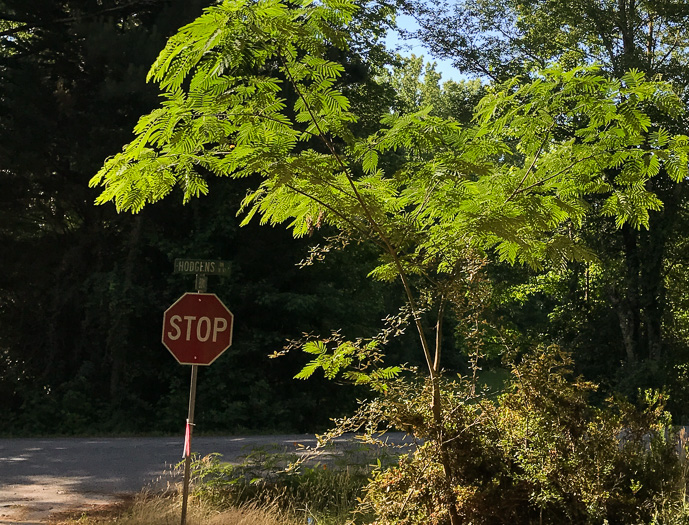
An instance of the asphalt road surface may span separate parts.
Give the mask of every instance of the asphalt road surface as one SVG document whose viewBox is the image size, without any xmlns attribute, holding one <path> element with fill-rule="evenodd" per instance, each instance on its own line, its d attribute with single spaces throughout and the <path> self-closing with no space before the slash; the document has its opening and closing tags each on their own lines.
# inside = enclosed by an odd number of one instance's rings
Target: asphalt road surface
<svg viewBox="0 0 689 525">
<path fill-rule="evenodd" d="M 138 493 L 143 490 L 163 490 L 168 484 L 178 482 L 180 473 L 173 468 L 182 460 L 183 438 L 116 438 L 0 439 L 0 524 L 46 524 L 50 515 L 68 510 L 86 510 L 115 501 L 124 494 Z M 260 447 L 273 447 L 290 453 L 302 450 L 301 446 L 315 446 L 316 442 L 314 435 L 282 435 L 272 436 L 193 437 L 192 451 L 203 456 L 212 453 L 220 453 L 225 461 L 238 461 L 251 450 Z M 392 435 L 392 439 L 398 442 L 403 439 L 401 435 Z"/>
</svg>

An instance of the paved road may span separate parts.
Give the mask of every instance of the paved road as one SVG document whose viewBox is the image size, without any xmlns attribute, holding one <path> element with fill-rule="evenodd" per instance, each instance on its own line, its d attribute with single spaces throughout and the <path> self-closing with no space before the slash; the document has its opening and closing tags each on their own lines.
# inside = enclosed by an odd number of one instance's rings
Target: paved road
<svg viewBox="0 0 689 525">
<path fill-rule="evenodd" d="M 165 487 L 167 483 L 175 481 L 171 473 L 173 466 L 181 461 L 183 442 L 181 438 L 95 438 L 91 439 L 73 438 L 51 439 L 0 439 L 0 524 L 22 524 L 45 523 L 49 514 L 69 508 L 86 508 L 110 502 L 119 494 L 139 492 L 143 489 L 157 490 Z M 314 435 L 281 435 L 273 436 L 194 437 L 192 450 L 202 455 L 219 452 L 225 460 L 236 461 L 253 448 L 274 445 L 285 451 L 297 451 L 297 445 L 314 446 L 316 442 Z M 401 440 L 402 435 L 394 435 L 392 439 Z"/>
</svg>

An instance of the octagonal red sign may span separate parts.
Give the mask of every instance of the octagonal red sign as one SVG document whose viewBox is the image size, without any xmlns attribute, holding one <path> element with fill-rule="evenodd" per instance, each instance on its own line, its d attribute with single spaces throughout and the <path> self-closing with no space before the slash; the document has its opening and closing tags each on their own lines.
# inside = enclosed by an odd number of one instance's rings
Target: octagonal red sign
<svg viewBox="0 0 689 525">
<path fill-rule="evenodd" d="M 186 293 L 164 312 L 162 342 L 177 360 L 181 364 L 209 365 L 223 353 L 232 344 L 233 320 L 233 315 L 229 310 L 215 294 L 205 293 Z"/>
</svg>

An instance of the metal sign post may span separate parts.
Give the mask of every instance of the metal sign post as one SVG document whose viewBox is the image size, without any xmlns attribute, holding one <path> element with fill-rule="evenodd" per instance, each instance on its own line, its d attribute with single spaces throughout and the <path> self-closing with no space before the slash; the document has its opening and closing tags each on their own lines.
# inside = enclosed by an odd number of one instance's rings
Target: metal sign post
<svg viewBox="0 0 689 525">
<path fill-rule="evenodd" d="M 181 525 L 186 525 L 186 520 L 188 501 L 190 476 L 191 456 L 191 442 L 194 423 L 194 414 L 196 391 L 198 369 L 198 365 L 191 365 L 191 381 L 188 414 L 185 433 L 184 462 L 183 495 L 181 519 Z"/>
<path fill-rule="evenodd" d="M 181 338 L 180 319 L 188 320 L 186 340 L 193 341 L 190 334 L 192 321 L 196 319 L 196 315 L 174 316 L 168 321 L 169 308 L 164 316 L 163 331 L 163 343 L 181 363 L 191 364 L 191 378 L 188 413 L 186 424 L 184 450 L 183 454 L 184 464 L 183 493 L 181 520 L 181 525 L 186 525 L 190 480 L 191 458 L 191 443 L 193 431 L 198 368 L 198 364 L 180 359 L 175 352 L 180 352 L 177 348 L 171 348 L 172 343 Z M 208 355 L 207 348 L 202 345 L 208 346 L 210 342 L 217 343 L 217 336 L 222 335 L 229 338 L 212 348 L 211 359 L 205 360 L 199 359 L 200 364 L 209 364 L 231 344 L 232 332 L 232 313 L 216 298 L 217 306 L 212 303 L 217 316 L 211 321 L 210 316 L 200 316 L 197 325 L 195 344 L 199 346 L 198 351 L 201 356 Z M 174 273 L 195 274 L 197 294 L 206 294 L 207 290 L 208 274 L 215 275 L 228 275 L 230 268 L 229 261 L 175 259 Z M 208 313 L 208 307 L 204 307 L 203 313 Z M 211 325 L 213 329 L 211 338 Z"/>
</svg>

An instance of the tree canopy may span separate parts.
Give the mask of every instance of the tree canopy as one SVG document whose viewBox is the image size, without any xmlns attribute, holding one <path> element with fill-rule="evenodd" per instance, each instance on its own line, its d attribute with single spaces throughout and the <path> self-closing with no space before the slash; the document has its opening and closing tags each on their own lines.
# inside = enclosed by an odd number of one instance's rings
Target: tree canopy
<svg viewBox="0 0 689 525">
<path fill-rule="evenodd" d="M 669 84 L 647 81 L 642 73 L 631 71 L 617 81 L 592 68 L 543 70 L 535 81 L 521 85 L 517 79 L 497 87 L 480 104 L 474 125 L 463 127 L 453 120 L 430 116 L 428 108 L 411 114 L 384 116 L 378 133 L 359 139 L 351 129 L 356 118 L 337 84 L 343 66 L 327 59 L 328 48 L 345 46 L 344 27 L 355 9 L 347 3 L 296 8 L 269 1 L 256 3 L 226 2 L 211 9 L 169 41 L 148 76 L 159 82 L 166 100 L 160 108 L 139 119 L 135 140 L 108 161 L 91 182 L 105 187 L 97 202 L 115 201 L 119 210 L 138 211 L 147 203 L 156 202 L 180 185 L 186 201 L 207 192 L 207 178 L 214 175 L 243 178 L 260 173 L 264 179 L 243 201 L 247 223 L 257 212 L 265 223 L 288 223 L 297 238 L 327 223 L 355 237 L 371 238 L 382 246 L 385 255 L 416 262 L 420 268 L 434 260 L 439 271 L 452 271 L 455 250 L 496 248 L 504 259 L 538 266 L 546 259 L 577 257 L 576 245 L 555 231 L 566 221 L 580 222 L 588 206 L 582 197 L 587 194 L 605 194 L 599 213 L 615 217 L 617 226 L 648 227 L 649 213 L 663 205 L 645 184 L 664 168 L 673 180 L 681 181 L 686 173 L 686 136 L 673 135 L 653 121 L 648 110 L 675 115 L 683 107 Z M 380 159 L 403 148 L 408 158 L 388 174 Z M 392 275 L 403 269 L 392 260 Z M 239 37 L 244 44 L 238 49 L 234 44 Z M 387 276 L 384 265 L 376 271 Z"/>
<path fill-rule="evenodd" d="M 556 60 L 569 67 L 595 63 L 603 65 L 609 73 L 620 78 L 629 68 L 639 68 L 651 75 L 659 74 L 682 85 L 686 84 L 687 17 L 689 7 L 682 1 L 598 1 L 556 2 L 539 0 L 521 1 L 508 0 L 467 2 L 461 0 L 454 2 L 441 2 L 430 4 L 410 1 L 410 9 L 421 25 L 419 35 L 439 57 L 445 57 L 454 61 L 458 69 L 497 79 L 505 79 L 513 75 L 544 67 Z"/>
</svg>

